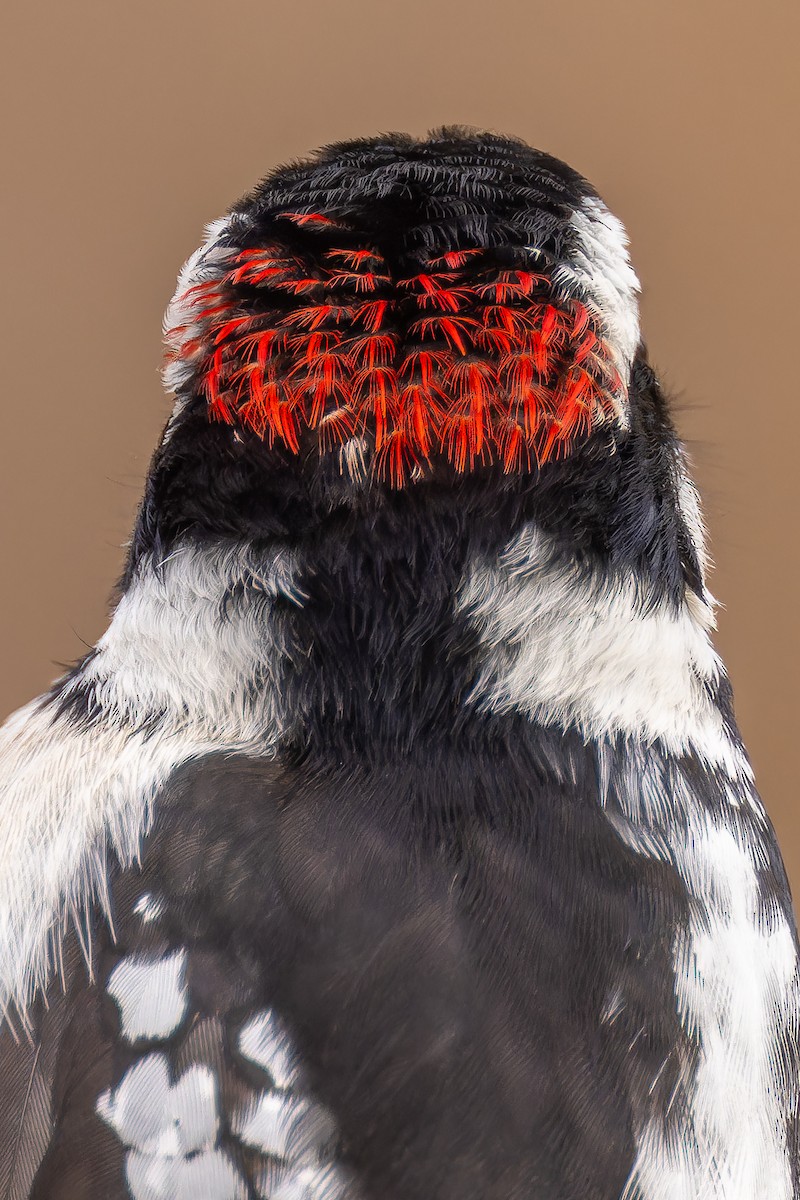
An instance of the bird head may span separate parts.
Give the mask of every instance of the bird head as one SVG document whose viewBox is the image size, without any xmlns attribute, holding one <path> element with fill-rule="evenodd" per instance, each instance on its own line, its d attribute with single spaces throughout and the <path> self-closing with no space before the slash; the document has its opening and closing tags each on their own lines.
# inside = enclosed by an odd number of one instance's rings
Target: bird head
<svg viewBox="0 0 800 1200">
<path fill-rule="evenodd" d="M 628 259 L 624 229 L 582 177 L 555 159 L 511 139 L 446 131 L 423 142 L 396 136 L 335 146 L 306 163 L 277 170 L 208 230 L 205 242 L 185 266 L 166 318 L 167 383 L 178 395 L 178 417 L 198 410 L 232 439 L 256 440 L 312 469 L 325 459 L 350 480 L 400 488 L 441 473 L 459 476 L 493 464 L 506 474 L 529 473 L 565 457 L 596 431 L 627 427 L 631 368 L 638 343 L 637 281 Z"/>
<path fill-rule="evenodd" d="M 182 534 L 268 538 L 300 535 L 335 511 L 437 503 L 485 514 L 513 495 L 516 511 L 497 516 L 504 535 L 526 519 L 564 531 L 653 575 L 670 559 L 668 590 L 698 585 L 702 574 L 702 533 L 670 417 L 640 340 L 636 276 L 628 258 L 625 229 L 585 179 L 560 161 L 515 139 L 446 128 L 421 141 L 396 134 L 335 145 L 304 161 L 277 169 L 207 229 L 205 241 L 185 264 L 165 319 L 167 387 L 176 394 L 175 408 L 152 466 L 133 548 L 165 547 Z"/>
</svg>

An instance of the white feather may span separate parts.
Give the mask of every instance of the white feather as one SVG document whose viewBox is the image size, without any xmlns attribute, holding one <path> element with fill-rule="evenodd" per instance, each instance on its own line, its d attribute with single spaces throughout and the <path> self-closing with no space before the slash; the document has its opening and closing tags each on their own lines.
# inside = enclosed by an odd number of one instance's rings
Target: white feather
<svg viewBox="0 0 800 1200">
<path fill-rule="evenodd" d="M 202 1151 L 191 1158 L 168 1159 L 154 1158 L 132 1150 L 126 1157 L 126 1179 L 133 1200 L 246 1200 L 248 1192 L 246 1185 L 227 1155 L 218 1149 Z"/>
<path fill-rule="evenodd" d="M 133 955 L 123 958 L 110 975 L 106 989 L 117 1003 L 120 1011 L 122 1036 L 132 1043 L 140 1039 L 167 1038 L 176 1030 L 186 1015 L 188 1003 L 188 995 L 185 984 L 186 951 L 182 949 L 166 956 L 155 958 Z"/>
<path fill-rule="evenodd" d="M 277 1088 L 284 1089 L 291 1087 L 297 1078 L 297 1069 L 294 1055 L 288 1039 L 278 1024 L 271 1009 L 254 1015 L 243 1027 L 239 1036 L 239 1047 L 242 1054 L 261 1068 L 268 1072 Z"/>
<path fill-rule="evenodd" d="M 634 573 L 603 573 L 559 556 L 556 547 L 535 526 L 527 526 L 495 561 L 475 564 L 461 589 L 457 608 L 478 631 L 486 657 L 470 701 L 494 712 L 521 711 L 545 725 L 578 730 L 586 739 L 621 734 L 649 741 L 659 740 L 674 753 L 694 749 L 707 763 L 724 763 L 735 771 L 745 769 L 724 727 L 722 716 L 709 693 L 720 679 L 721 665 L 709 636 L 715 620 L 711 604 L 689 596 L 679 608 L 651 597 Z"/>
<path fill-rule="evenodd" d="M 231 219 L 226 216 L 206 225 L 204 240 L 183 265 L 178 277 L 176 289 L 164 316 L 163 327 L 168 347 L 172 354 L 163 372 L 164 385 L 168 391 L 179 392 L 195 370 L 198 354 L 186 354 L 187 344 L 201 334 L 203 326 L 196 319 L 203 306 L 193 289 L 199 285 L 221 278 L 236 250 L 220 244 L 230 230 Z M 174 412 L 167 431 L 167 437 L 176 417 Z"/>
<path fill-rule="evenodd" d="M 680 1126 L 666 1127 L 660 1116 L 636 1128 L 636 1161 L 622 1200 L 789 1200 L 793 1195 L 785 1122 L 799 1101 L 781 1058 L 781 1043 L 796 1047 L 800 1038 L 800 977 L 794 932 L 780 908 L 766 905 L 757 874 L 766 867 L 768 824 L 759 799 L 748 779 L 741 777 L 721 788 L 721 798 L 730 806 L 715 815 L 696 797 L 680 763 L 665 772 L 662 760 L 632 743 L 626 754 L 626 770 L 615 780 L 623 814 L 606 812 L 623 841 L 638 853 L 670 864 L 684 884 L 689 900 L 689 925 L 677 930 L 673 950 L 676 1008 L 686 1032 L 700 1046 L 696 1067 L 678 1084 L 684 1115 Z"/>
<path fill-rule="evenodd" d="M 96 1105 L 99 1116 L 113 1129 L 128 1151 L 125 1158 L 126 1177 L 133 1200 L 193 1200 L 200 1195 L 206 1200 L 244 1200 L 246 1190 L 243 1181 L 228 1158 L 216 1148 L 219 1125 L 217 1084 L 215 1075 L 207 1066 L 196 1065 L 191 1067 L 172 1084 L 168 1061 L 164 1054 L 152 1053 L 129 1068 L 116 1088 L 102 1093 Z"/>
<path fill-rule="evenodd" d="M 332 1117 L 319 1105 L 287 1092 L 277 1091 L 263 1091 L 240 1112 L 233 1124 L 234 1132 L 248 1145 L 258 1148 L 261 1152 L 292 1163 L 302 1158 L 311 1151 L 320 1151 L 334 1135 L 335 1127 Z"/>
<path fill-rule="evenodd" d="M 270 1195 L 270 1200 L 343 1200 L 354 1197 L 352 1181 L 344 1171 L 334 1165 L 327 1164 L 322 1166 L 310 1165 L 303 1167 L 287 1176 Z"/>
<path fill-rule="evenodd" d="M 638 297 L 640 285 L 629 259 L 627 234 L 621 221 L 610 212 L 598 197 L 586 197 L 569 221 L 578 236 L 578 248 L 565 260 L 560 261 L 554 273 L 554 281 L 573 291 L 576 284 L 587 292 L 590 300 L 600 316 L 612 348 L 616 353 L 618 369 L 626 386 L 632 362 L 640 340 Z"/>
<path fill-rule="evenodd" d="M 518 710 L 545 725 L 577 730 L 598 745 L 599 778 L 607 784 L 612 767 L 605 747 L 623 736 L 627 741 L 624 773 L 615 780 L 625 802 L 622 814 L 609 805 L 605 813 L 622 839 L 639 854 L 666 862 L 677 872 L 689 896 L 691 923 L 677 934 L 674 950 L 676 1008 L 688 1034 L 701 1045 L 697 1069 L 681 1083 L 686 1111 L 678 1137 L 660 1118 L 637 1129 L 637 1158 L 624 1200 L 790 1200 L 792 1185 L 784 1122 L 798 1100 L 787 1085 L 780 1044 L 797 1044 L 800 991 L 795 934 L 779 908 L 765 915 L 756 872 L 765 867 L 768 825 L 752 782 L 752 770 L 712 698 L 723 670 L 709 638 L 714 614 L 710 597 L 688 592 L 679 606 L 655 599 L 633 574 L 604 574 L 564 558 L 541 532 L 529 526 L 495 562 L 475 565 L 461 593 L 460 608 L 478 630 L 487 659 L 469 702 L 496 712 Z M 712 770 L 725 811 L 714 820 L 691 789 L 679 761 L 685 754 Z M 703 536 L 695 495 L 686 489 L 683 500 L 696 542 Z M 621 998 L 610 995 L 604 1020 L 612 1020 Z"/>
<path fill-rule="evenodd" d="M 123 865 L 135 861 L 150 819 L 153 797 L 176 767 L 194 757 L 223 749 L 268 756 L 276 745 L 283 722 L 279 700 L 280 651 L 268 618 L 268 598 L 281 594 L 300 604 L 288 563 L 278 556 L 266 576 L 246 545 L 227 543 L 206 550 L 184 545 L 164 563 L 143 562 L 96 651 L 76 677 L 61 686 L 62 699 L 88 685 L 93 691 L 95 711 L 90 721 L 65 714 L 50 697 L 40 698 L 11 717 L 0 731 L 0 1007 L 14 1003 L 23 1013 L 34 992 L 48 980 L 69 913 L 83 914 L 93 896 L 103 903 L 107 888 L 104 847 L 109 838 Z M 230 601 L 236 589 L 248 592 L 248 602 Z M 254 595 L 266 597 L 266 606 L 251 602 Z"/>
</svg>

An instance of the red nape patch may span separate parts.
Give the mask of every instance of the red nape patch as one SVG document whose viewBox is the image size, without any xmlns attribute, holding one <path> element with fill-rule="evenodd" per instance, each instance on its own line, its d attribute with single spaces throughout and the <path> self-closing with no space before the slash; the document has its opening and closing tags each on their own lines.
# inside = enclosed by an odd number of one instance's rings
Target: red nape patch
<svg viewBox="0 0 800 1200">
<path fill-rule="evenodd" d="M 179 358 L 198 360 L 196 379 L 215 419 L 241 425 L 298 453 L 303 429 L 316 430 L 321 451 L 363 435 L 375 440 L 374 472 L 399 487 L 413 470 L 441 455 L 460 473 L 480 462 L 499 461 L 508 473 L 564 454 L 596 424 L 618 411 L 622 385 L 611 352 L 588 309 L 575 299 L 555 301 L 549 276 L 530 269 L 498 269 L 490 253 L 479 249 L 454 250 L 428 261 L 416 274 L 394 279 L 380 255 L 373 248 L 336 248 L 325 216 L 285 214 L 302 227 L 323 231 L 327 246 L 307 260 L 277 244 L 241 251 L 232 257 L 220 278 L 197 285 L 183 299 L 189 322 L 167 335 Z"/>
</svg>

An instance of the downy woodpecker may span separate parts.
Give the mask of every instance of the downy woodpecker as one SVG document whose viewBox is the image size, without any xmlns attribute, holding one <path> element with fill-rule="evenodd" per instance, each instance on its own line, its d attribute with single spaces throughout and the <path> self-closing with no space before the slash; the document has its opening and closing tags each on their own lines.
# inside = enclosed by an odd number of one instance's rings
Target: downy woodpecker
<svg viewBox="0 0 800 1200">
<path fill-rule="evenodd" d="M 513 139 L 449 129 L 421 141 L 395 135 L 333 146 L 271 175 L 216 223 L 184 268 L 166 318 L 166 381 L 176 404 L 152 462 L 111 624 L 94 649 L 49 692 L 9 719 L 0 736 L 0 1197 L 9 1200 L 787 1200 L 800 1195 L 797 939 L 785 871 L 736 726 L 726 674 L 714 649 L 702 518 L 682 447 L 639 334 L 637 287 L 622 227 L 587 182 L 564 164 Z"/>
</svg>

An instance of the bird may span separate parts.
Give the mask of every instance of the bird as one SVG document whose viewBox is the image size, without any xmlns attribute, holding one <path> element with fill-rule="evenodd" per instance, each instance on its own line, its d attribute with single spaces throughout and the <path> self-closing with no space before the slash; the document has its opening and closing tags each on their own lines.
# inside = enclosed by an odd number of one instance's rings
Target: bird
<svg viewBox="0 0 800 1200">
<path fill-rule="evenodd" d="M 420 138 L 395 133 L 334 144 L 273 171 L 214 223 L 182 270 L 165 318 L 165 384 L 175 403 L 150 466 L 107 632 L 50 690 L 7 720 L 0 739 L 0 1198 L 10 1200 L 786 1200 L 800 1196 L 800 982 L 797 935 L 787 874 L 736 723 L 730 683 L 714 644 L 706 528 L 690 462 L 640 331 L 639 290 L 623 225 L 578 171 L 513 137 L 450 126 Z"/>
</svg>

